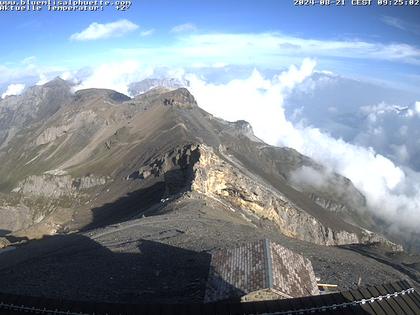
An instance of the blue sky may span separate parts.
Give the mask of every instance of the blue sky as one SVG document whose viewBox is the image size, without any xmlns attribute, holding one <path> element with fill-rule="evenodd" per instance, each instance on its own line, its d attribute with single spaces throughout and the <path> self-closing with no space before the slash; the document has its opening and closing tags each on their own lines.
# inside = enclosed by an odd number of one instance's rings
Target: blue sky
<svg viewBox="0 0 420 315">
<path fill-rule="evenodd" d="M 0 83 L 19 83 L 19 78 L 33 74 L 45 76 L 67 70 L 75 71 L 79 69 L 128 60 L 137 62 L 144 66 L 194 67 L 233 64 L 276 69 L 281 69 L 293 63 L 298 63 L 305 57 L 317 59 L 319 69 L 334 71 L 341 75 L 379 81 L 412 89 L 420 84 L 420 7 L 355 7 L 348 4 L 343 7 L 295 7 L 292 0 L 254 1 L 167 1 L 136 1 L 128 11 L 118 11 L 112 8 L 97 12 L 49 12 L 45 10 L 38 12 L 0 12 L 0 27 L 7 31 L 2 33 L 3 48 L 0 57 Z M 106 35 L 91 35 L 101 27 L 110 29 Z M 85 32 L 95 23 L 90 33 Z"/>
</svg>

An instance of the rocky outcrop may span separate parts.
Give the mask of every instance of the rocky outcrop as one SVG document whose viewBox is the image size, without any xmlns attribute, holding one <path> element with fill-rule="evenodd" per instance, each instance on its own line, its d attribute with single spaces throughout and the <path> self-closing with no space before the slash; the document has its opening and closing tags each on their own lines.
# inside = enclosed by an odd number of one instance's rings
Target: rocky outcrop
<svg viewBox="0 0 420 315">
<path fill-rule="evenodd" d="M 46 129 L 37 137 L 36 141 L 36 145 L 40 145 L 47 144 L 53 141 L 70 132 L 74 131 L 83 126 L 95 122 L 97 115 L 92 111 L 84 111 L 77 114 L 70 119 L 70 123 L 63 125 L 56 126 L 52 126 Z"/>
<path fill-rule="evenodd" d="M 150 177 L 158 177 L 163 176 L 165 180 L 166 190 L 166 195 L 170 195 L 189 188 L 189 184 L 193 178 L 193 167 L 199 160 L 200 155 L 199 146 L 194 144 L 185 144 L 187 145 L 177 147 L 161 156 L 154 157 L 148 160 L 140 169 L 133 172 L 126 178 L 129 180 L 144 180 Z"/>
<path fill-rule="evenodd" d="M 400 252 L 404 251 L 404 247 L 402 245 L 394 243 L 390 241 L 384 237 L 380 235 L 367 230 L 363 230 L 363 233 L 361 239 L 361 243 L 368 244 L 379 244 L 384 245 L 386 249 L 392 252 Z"/>
<path fill-rule="evenodd" d="M 217 199 L 234 211 L 239 211 L 252 220 L 267 220 L 273 222 L 278 228 L 281 233 L 290 237 L 323 245 L 339 245 L 381 241 L 379 236 L 370 232 L 353 228 L 361 233 L 339 229 L 323 224 L 320 220 L 301 209 L 274 188 L 264 182 L 249 176 L 217 154 L 214 149 L 202 144 L 186 144 L 164 154 L 151 158 L 140 168 L 127 176 L 127 180 L 146 180 L 152 177 L 163 177 L 165 182 L 167 195 L 171 195 L 184 190 L 194 191 L 213 199 Z"/>
<path fill-rule="evenodd" d="M 323 225 L 319 220 L 300 209 L 292 203 L 284 196 L 275 190 L 260 183 L 243 174 L 217 156 L 211 148 L 201 145 L 199 162 L 194 166 L 195 174 L 192 189 L 207 195 L 218 198 L 229 204 L 234 208 L 240 209 L 249 213 L 260 219 L 265 219 L 274 222 L 282 233 L 290 237 L 324 245 L 338 245 L 356 243 L 361 241 L 357 234 L 348 232 L 343 230 L 338 231 Z"/>
<path fill-rule="evenodd" d="M 166 106 L 170 106 L 175 107 L 181 109 L 191 109 L 198 106 L 195 99 L 192 95 L 187 89 L 183 88 L 176 89 L 178 90 L 168 92 L 163 95 L 164 99 L 163 100 L 163 105 Z"/>
<path fill-rule="evenodd" d="M 0 249 L 6 248 L 7 247 L 11 245 L 10 241 L 7 239 L 3 237 L 0 237 Z"/>
<path fill-rule="evenodd" d="M 345 205 L 341 204 L 329 199 L 321 197 L 315 193 L 311 193 L 310 195 L 309 193 L 309 197 L 319 205 L 324 208 L 337 213 L 345 213 L 349 212 L 349 210 Z"/>
<path fill-rule="evenodd" d="M 27 177 L 24 181 L 20 182 L 13 192 L 20 193 L 27 196 L 36 196 L 50 198 L 58 198 L 64 196 L 69 196 L 73 194 L 72 180 L 71 176 L 68 175 L 62 176 L 44 175 L 38 176 L 35 175 Z"/>
<path fill-rule="evenodd" d="M 29 226 L 33 223 L 32 218 L 32 212 L 30 208 L 22 204 L 17 204 L 13 205 L 4 202 L 0 207 L 0 219 L 1 217 L 0 226 L 0 230 L 14 231 L 25 228 Z"/>
<path fill-rule="evenodd" d="M 72 181 L 72 186 L 78 190 L 84 190 L 92 188 L 98 186 L 104 185 L 107 183 L 107 179 L 104 177 L 98 177 L 91 175 L 76 179 Z"/>
<path fill-rule="evenodd" d="M 62 175 L 58 176 L 50 174 L 44 174 L 39 176 L 35 175 L 27 177 L 26 179 L 19 183 L 17 187 L 13 189 L 13 192 L 22 194 L 26 196 L 51 198 L 56 199 L 62 197 L 76 196 L 80 191 L 104 184 L 108 181 L 105 177 L 96 177 L 92 175 L 74 179 L 69 175 Z"/>
</svg>

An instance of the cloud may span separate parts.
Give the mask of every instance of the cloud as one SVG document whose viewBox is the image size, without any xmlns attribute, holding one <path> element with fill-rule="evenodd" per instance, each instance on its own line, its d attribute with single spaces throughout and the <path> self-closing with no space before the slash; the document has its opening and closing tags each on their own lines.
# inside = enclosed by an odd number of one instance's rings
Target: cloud
<svg viewBox="0 0 420 315">
<path fill-rule="evenodd" d="M 382 22 L 388 25 L 401 30 L 407 30 L 406 25 L 406 23 L 402 20 L 398 18 L 389 16 L 383 16 L 381 19 Z"/>
<path fill-rule="evenodd" d="M 415 109 L 416 114 L 420 116 L 420 101 L 416 101 L 418 102 L 415 102 L 414 111 Z"/>
<path fill-rule="evenodd" d="M 140 35 L 143 37 L 149 36 L 153 34 L 154 34 L 155 30 L 156 29 L 147 29 L 149 30 L 145 30 L 141 32 L 140 31 Z"/>
<path fill-rule="evenodd" d="M 336 72 L 356 59 L 363 60 L 387 61 L 396 64 L 403 64 L 420 65 L 420 48 L 402 43 L 387 44 L 363 41 L 335 41 L 286 35 L 281 33 L 271 32 L 263 33 L 179 33 L 171 41 L 154 45 L 128 48 L 114 48 L 95 56 L 93 60 L 88 56 L 84 59 L 77 58 L 80 68 L 89 64 L 98 64 L 98 60 L 105 58 L 109 60 L 140 60 L 145 64 L 187 68 L 196 65 L 201 67 L 215 65 L 225 65 L 248 66 L 257 65 L 262 68 L 281 69 L 293 63 L 298 63 L 305 57 L 309 56 L 316 58 L 321 65 Z M 14 65 L 0 65 L 0 84 L 7 85 L 14 82 L 22 82 L 28 85 L 36 82 L 28 81 L 27 77 L 39 76 L 41 72 L 49 77 L 58 75 L 66 71 L 77 71 L 77 66 L 68 67 L 64 62 L 59 65 L 49 66 L 37 64 L 35 59 L 28 58 L 25 63 Z M 97 26 L 73 35 L 74 39 L 97 38 L 96 30 L 119 22 L 105 24 L 92 24 Z M 417 85 L 418 78 L 413 74 L 411 79 L 399 80 L 400 84 Z M 394 72 L 388 72 L 388 80 L 397 81 Z M 108 32 L 102 31 L 101 36 L 111 36 Z M 131 25 L 129 21 L 123 20 L 125 24 Z M 368 70 L 364 66 L 361 72 Z M 364 75 L 374 75 L 370 72 Z M 137 28 L 137 24 L 130 27 Z M 380 77 L 385 78 L 381 72 Z M 143 32 L 149 33 L 150 29 Z"/>
<path fill-rule="evenodd" d="M 25 89 L 25 85 L 23 84 L 11 84 L 7 87 L 6 91 L 2 94 L 2 97 L 3 99 L 8 96 L 16 95 L 20 95 L 23 91 Z"/>
<path fill-rule="evenodd" d="M 76 84 L 80 83 L 80 78 L 78 77 L 78 73 L 74 71 L 65 71 L 58 76 L 62 79 L 70 82 Z"/>
<path fill-rule="evenodd" d="M 291 174 L 291 180 L 293 183 L 302 184 L 306 185 L 313 186 L 316 188 L 325 188 L 327 187 L 327 183 L 325 179 L 330 175 L 325 172 L 321 171 L 308 166 L 302 166 Z"/>
<path fill-rule="evenodd" d="M 79 33 L 75 33 L 70 36 L 70 40 L 79 41 L 86 41 L 93 40 L 104 39 L 112 37 L 119 37 L 124 35 L 139 28 L 139 26 L 128 20 L 124 19 L 119 21 L 103 24 L 97 23 L 95 22 L 91 24 L 85 29 Z"/>
<path fill-rule="evenodd" d="M 104 64 L 94 69 L 92 73 L 73 89 L 78 90 L 90 88 L 105 88 L 112 89 L 125 94 L 128 94 L 128 87 L 129 83 L 138 81 L 152 74 L 154 70 L 152 67 L 143 66 L 140 62 L 133 60 L 129 60 L 127 61 L 110 63 L 108 64 Z"/>
<path fill-rule="evenodd" d="M 32 65 L 36 63 L 37 59 L 35 56 L 31 56 L 24 58 L 21 62 L 22 64 L 27 65 Z"/>
<path fill-rule="evenodd" d="M 190 23 L 187 23 L 183 24 L 177 25 L 172 28 L 170 32 L 173 33 L 175 33 L 188 32 L 197 30 L 197 28 L 194 24 Z"/>
<path fill-rule="evenodd" d="M 293 89 L 297 87 L 309 76 L 314 72 L 315 61 L 306 59 L 300 67 L 291 66 L 287 71 L 283 72 L 271 79 L 264 78 L 256 69 L 247 79 L 233 80 L 225 84 L 214 84 L 208 83 L 194 75 L 188 76 L 191 91 L 202 108 L 215 115 L 231 121 L 243 119 L 250 122 L 256 135 L 268 143 L 274 145 L 291 147 L 321 163 L 331 170 L 349 178 L 354 184 L 366 197 L 369 208 L 376 217 L 380 218 L 389 224 L 390 228 L 400 231 L 418 231 L 420 224 L 420 184 L 416 178 L 420 175 L 412 171 L 408 172 L 372 149 L 348 143 L 324 133 L 316 128 L 299 124 L 292 124 L 286 117 L 283 106 L 284 100 Z M 319 174 L 305 170 L 305 175 L 310 175 L 312 179 Z M 395 147 L 399 154 L 406 154 L 403 147 Z"/>
<path fill-rule="evenodd" d="M 5 87 L 10 84 L 14 82 L 20 82 L 27 86 L 31 86 L 39 82 L 43 77 L 47 80 L 55 77 L 64 71 L 68 71 L 67 67 L 61 64 L 56 66 L 42 65 L 38 64 L 37 59 L 34 55 L 29 57 L 25 58 L 18 63 L 10 65 L 0 65 L 0 86 Z"/>
<path fill-rule="evenodd" d="M 248 121 L 253 125 L 256 135 L 271 144 L 277 144 L 277 140 L 282 137 L 290 137 L 290 141 L 299 140 L 292 124 L 286 120 L 283 108 L 282 106 L 285 94 L 298 84 L 302 82 L 306 76 L 311 74 L 315 66 L 315 61 L 310 59 L 305 59 L 300 68 L 291 66 L 287 72 L 280 73 L 271 80 L 266 79 L 255 69 L 250 77 L 245 80 L 233 80 L 223 85 L 211 84 L 206 82 L 194 75 L 187 76 L 187 79 L 190 83 L 190 88 L 193 94 L 202 108 L 217 116 L 233 121 L 242 119 Z"/>
<path fill-rule="evenodd" d="M 258 64 L 262 66 L 273 66 L 277 67 L 300 61 L 307 56 L 333 61 L 338 58 L 368 60 L 378 60 L 409 64 L 420 65 L 420 49 L 415 46 L 403 43 L 394 43 L 388 44 L 356 40 L 345 40 L 347 41 L 311 39 L 284 35 L 283 33 L 245 33 L 239 34 L 219 33 L 197 34 L 184 34 L 178 37 L 173 44 L 149 48 L 143 47 L 139 48 L 117 49 L 116 52 L 125 57 L 137 57 L 143 60 L 156 60 L 156 56 L 159 56 L 159 62 L 166 64 L 179 64 L 180 60 L 190 63 L 210 63 L 221 62 L 229 64 Z"/>
<path fill-rule="evenodd" d="M 415 34 L 420 34 L 420 25 L 415 23 L 409 22 L 405 20 L 398 18 L 390 16 L 382 16 L 381 21 L 387 25 L 400 30 L 403 31 Z"/>
<path fill-rule="evenodd" d="M 36 85 L 43 85 L 50 81 L 53 78 L 51 78 L 47 75 L 44 73 L 40 73 L 39 75 L 39 79 L 37 83 L 36 81 Z"/>
</svg>

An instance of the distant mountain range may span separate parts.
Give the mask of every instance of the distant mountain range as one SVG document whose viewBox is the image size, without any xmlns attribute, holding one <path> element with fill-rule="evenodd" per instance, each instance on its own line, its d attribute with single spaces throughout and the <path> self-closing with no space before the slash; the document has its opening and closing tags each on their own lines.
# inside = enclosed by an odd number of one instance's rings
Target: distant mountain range
<svg viewBox="0 0 420 315">
<path fill-rule="evenodd" d="M 138 82 L 131 83 L 128 90 L 129 94 L 133 96 L 137 96 L 142 94 L 154 88 L 161 87 L 169 89 L 175 89 L 189 86 L 189 82 L 183 79 L 167 78 L 148 78 Z"/>
</svg>

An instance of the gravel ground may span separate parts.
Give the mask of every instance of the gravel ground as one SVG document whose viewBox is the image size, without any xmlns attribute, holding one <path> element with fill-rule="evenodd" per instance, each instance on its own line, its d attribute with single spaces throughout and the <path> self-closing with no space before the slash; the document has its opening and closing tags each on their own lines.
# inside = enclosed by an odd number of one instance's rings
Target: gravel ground
<svg viewBox="0 0 420 315">
<path fill-rule="evenodd" d="M 290 239 L 281 235 L 267 222 L 261 221 L 256 225 L 243 219 L 242 214 L 222 208 L 216 201 L 199 199 L 193 196 L 168 203 L 156 208 L 156 215 L 135 219 L 82 233 L 76 233 L 49 237 L 39 241 L 33 241 L 12 251 L 1 253 L 0 258 L 0 292 L 65 299 L 121 302 L 128 303 L 147 303 L 164 302 L 169 303 L 192 302 L 201 302 L 204 296 L 206 280 L 209 268 L 211 251 L 216 248 L 233 247 L 240 243 L 265 238 L 269 238 L 311 259 L 316 274 L 325 283 L 338 284 L 340 289 L 345 289 L 355 287 L 360 276 L 363 284 L 375 284 L 402 279 L 412 280 L 417 275 L 414 269 L 410 269 L 413 273 L 409 279 L 406 269 L 397 269 L 404 264 L 391 265 L 350 248 L 327 247 Z M 380 251 L 376 248 L 376 255 L 381 255 Z"/>
</svg>

